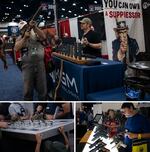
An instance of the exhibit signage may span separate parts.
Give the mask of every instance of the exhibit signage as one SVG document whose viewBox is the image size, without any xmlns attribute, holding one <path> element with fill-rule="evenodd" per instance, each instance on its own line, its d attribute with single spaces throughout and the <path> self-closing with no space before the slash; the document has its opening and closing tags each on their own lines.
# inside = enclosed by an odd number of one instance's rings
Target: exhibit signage
<svg viewBox="0 0 150 152">
<path fill-rule="evenodd" d="M 113 29 L 117 27 L 117 22 L 122 21 L 120 20 L 124 21 L 124 22 L 128 28 L 128 36 L 136 40 L 139 47 L 139 51 L 142 52 L 140 51 L 144 52 L 145 50 L 145 42 L 144 37 L 143 22 L 142 9 L 141 0 L 103 0 L 104 17 L 106 34 L 107 46 L 108 53 L 109 57 L 109 59 L 112 59 L 113 54 L 112 43 L 116 38 L 117 40 L 117 35 Z"/>
</svg>

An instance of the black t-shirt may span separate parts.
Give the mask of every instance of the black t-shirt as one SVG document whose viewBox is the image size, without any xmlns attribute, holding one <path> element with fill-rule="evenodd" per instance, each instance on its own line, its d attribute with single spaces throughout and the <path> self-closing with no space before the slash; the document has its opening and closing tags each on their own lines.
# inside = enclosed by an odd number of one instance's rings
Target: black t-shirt
<svg viewBox="0 0 150 152">
<path fill-rule="evenodd" d="M 89 43 L 101 43 L 101 41 L 100 34 L 97 33 L 91 30 L 88 32 L 88 33 L 83 36 L 83 38 L 87 38 L 87 39 Z M 94 56 L 101 57 L 101 49 L 96 49 L 89 46 L 87 46 L 83 48 L 83 53 L 86 54 L 93 55 Z"/>
<path fill-rule="evenodd" d="M 59 112 L 63 111 L 62 105 L 64 104 L 62 103 L 48 103 L 46 109 L 46 114 L 54 115 L 56 111 L 57 105 L 59 108 Z M 73 118 L 73 114 L 72 105 L 70 102 L 70 112 L 66 113 L 66 115 L 62 118 L 60 119 L 69 119 Z"/>
</svg>

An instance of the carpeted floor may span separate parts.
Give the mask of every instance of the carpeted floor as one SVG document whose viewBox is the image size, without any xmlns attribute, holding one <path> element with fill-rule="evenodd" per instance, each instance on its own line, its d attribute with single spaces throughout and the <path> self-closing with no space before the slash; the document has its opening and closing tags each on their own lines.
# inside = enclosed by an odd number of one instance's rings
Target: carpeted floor
<svg viewBox="0 0 150 152">
<path fill-rule="evenodd" d="M 23 84 L 21 71 L 18 68 L 13 62 L 11 57 L 8 55 L 7 54 L 8 69 L 6 72 L 3 68 L 3 64 L 1 60 L 0 61 L 0 101 L 14 101 L 23 100 Z"/>
</svg>

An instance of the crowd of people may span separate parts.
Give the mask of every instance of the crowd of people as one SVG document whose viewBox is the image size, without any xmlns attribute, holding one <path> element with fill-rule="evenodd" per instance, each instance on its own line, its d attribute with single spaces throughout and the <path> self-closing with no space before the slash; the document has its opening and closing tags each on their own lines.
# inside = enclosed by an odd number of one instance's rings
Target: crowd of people
<svg viewBox="0 0 150 152">
<path fill-rule="evenodd" d="M 64 119 L 73 119 L 73 115 L 72 104 L 70 103 L 25 103 L 1 103 L 0 106 L 0 128 L 8 128 L 11 122 L 17 121 L 30 120 L 36 120 L 36 118 L 43 120 L 47 120 Z M 64 130 L 63 126 L 59 128 L 58 129 L 61 135 L 61 137 L 59 136 L 55 136 L 57 137 L 53 138 L 54 143 L 50 140 L 52 139 L 46 140 L 47 141 L 42 144 L 42 138 L 40 134 L 38 134 L 36 135 L 36 139 L 37 143 L 35 147 L 35 152 L 40 152 L 40 150 L 43 146 L 45 151 L 45 152 L 49 151 L 50 152 L 52 148 L 57 150 L 57 148 L 60 149 L 63 147 L 63 142 L 64 144 L 64 148 L 67 149 L 63 151 L 65 152 L 69 151 L 69 145 L 68 138 Z M 0 141 L 2 142 L 3 141 L 3 137 Z M 1 143 L 0 146 L 2 146 Z M 44 147 L 43 145 L 44 143 Z"/>
<path fill-rule="evenodd" d="M 125 148 L 125 152 L 132 152 L 134 145 L 136 146 L 138 145 L 142 145 L 142 141 L 145 141 L 146 145 L 147 145 L 145 151 L 146 152 L 148 152 L 148 150 L 150 147 L 150 141 L 149 143 L 150 135 L 150 121 L 149 116 L 142 114 L 140 109 L 136 109 L 133 103 L 129 102 L 125 102 L 127 103 L 123 103 L 120 109 L 116 111 L 112 109 L 110 109 L 106 112 L 103 112 L 102 115 L 101 121 L 97 123 L 103 124 L 102 125 L 108 134 L 108 138 L 119 137 L 122 141 L 122 142 L 128 146 Z M 82 108 L 77 110 L 76 115 L 77 126 L 78 125 L 87 125 L 87 130 L 93 130 L 95 124 L 93 120 L 93 115 L 91 120 L 88 119 L 91 118 L 91 116 L 92 112 L 87 112 L 86 107 L 85 109 L 83 105 Z M 89 123 L 92 122 L 92 125 L 88 126 Z"/>
<path fill-rule="evenodd" d="M 19 60 L 18 64 L 22 71 L 23 81 L 23 92 L 24 100 L 28 101 L 33 100 L 34 94 L 34 90 L 36 90 L 38 96 L 38 100 L 41 101 L 51 100 L 49 95 L 51 91 L 54 94 L 56 84 L 54 84 L 52 79 L 49 74 L 51 72 L 56 68 L 52 60 L 51 52 L 57 51 L 57 49 L 62 43 L 58 36 L 55 35 L 51 36 L 46 32 L 38 27 L 35 21 L 31 21 L 28 23 L 25 21 L 21 21 L 18 25 L 20 31 L 20 35 L 15 41 L 13 50 L 17 53 L 18 51 L 21 56 L 21 65 Z M 117 26 L 114 30 L 116 35 L 116 39 L 112 43 L 113 56 L 113 60 L 125 63 L 125 70 L 126 76 L 130 76 L 135 74 L 132 69 L 127 68 L 127 64 L 136 61 L 137 55 L 139 52 L 139 48 L 138 44 L 136 40 L 129 37 L 128 32 L 128 27 L 125 21 L 117 21 Z M 89 55 L 97 57 L 101 57 L 101 51 L 102 45 L 100 35 L 94 30 L 91 19 L 86 17 L 79 21 L 80 27 L 83 32 L 80 42 L 82 46 L 82 51 L 83 55 Z M 4 69 L 7 69 L 8 67 L 5 54 L 5 44 L 3 38 L 0 41 L 0 57 L 4 64 Z M 52 99 L 54 95 L 51 95 Z"/>
</svg>

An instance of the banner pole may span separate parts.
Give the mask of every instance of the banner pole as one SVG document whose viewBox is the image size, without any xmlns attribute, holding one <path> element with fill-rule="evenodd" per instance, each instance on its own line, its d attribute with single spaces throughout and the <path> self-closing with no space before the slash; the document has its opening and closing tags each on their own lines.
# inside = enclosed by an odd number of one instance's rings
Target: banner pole
<svg viewBox="0 0 150 152">
<path fill-rule="evenodd" d="M 57 37 L 58 35 L 58 30 L 57 17 L 57 13 L 56 0 L 53 0 L 54 10 L 54 20 L 56 32 Z"/>
</svg>

